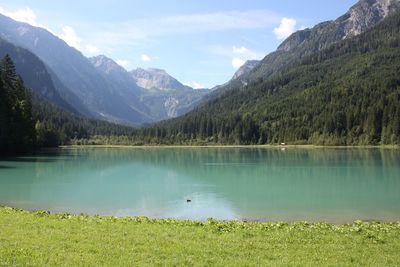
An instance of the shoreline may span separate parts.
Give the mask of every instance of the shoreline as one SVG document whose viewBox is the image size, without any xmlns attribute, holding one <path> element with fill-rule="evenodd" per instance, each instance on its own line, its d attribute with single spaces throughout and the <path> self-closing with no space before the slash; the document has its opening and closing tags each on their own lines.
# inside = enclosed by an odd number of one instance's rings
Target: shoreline
<svg viewBox="0 0 400 267">
<path fill-rule="evenodd" d="M 189 224 L 189 225 L 196 224 L 205 224 L 211 221 L 215 223 L 228 224 L 237 224 L 244 225 L 242 224 L 263 225 L 279 225 L 283 224 L 288 225 L 293 225 L 304 224 L 312 226 L 313 225 L 328 225 L 334 227 L 344 227 L 354 225 L 363 224 L 396 225 L 400 226 L 400 220 L 387 221 L 373 220 L 359 220 L 357 219 L 351 222 L 337 223 L 322 221 L 292 220 L 294 221 L 286 220 L 277 220 L 275 221 L 247 219 L 235 219 L 221 220 L 210 217 L 210 218 L 203 220 L 182 219 L 168 218 L 154 218 L 140 215 L 136 216 L 120 216 L 122 217 L 111 215 L 94 215 L 83 213 L 53 212 L 46 210 L 32 210 L 0 205 L 0 211 L 5 210 L 10 212 L 34 215 L 39 215 L 42 217 L 46 216 L 60 218 L 70 218 L 104 219 L 103 220 L 111 219 L 115 221 L 143 221 L 157 223 L 179 223 L 180 225 Z"/>
<path fill-rule="evenodd" d="M 322 220 L 320 221 L 315 220 L 311 221 L 305 220 L 266 220 L 246 218 L 238 219 L 225 219 L 227 220 L 216 219 L 211 217 L 203 220 L 191 219 L 161 218 L 155 218 L 142 215 L 125 216 L 105 215 L 82 213 L 72 213 L 59 211 L 55 211 L 30 209 L 23 209 L 15 207 L 5 206 L 0 204 L 0 210 L 7 210 L 15 212 L 20 212 L 33 215 L 38 214 L 59 217 L 64 217 L 77 218 L 81 217 L 90 218 L 101 218 L 106 219 L 111 218 L 118 221 L 133 220 L 143 220 L 162 223 L 167 222 L 172 222 L 203 224 L 211 220 L 217 223 L 242 224 L 257 224 L 261 225 L 266 224 L 271 225 L 282 224 L 282 223 L 290 225 L 302 224 L 313 225 L 319 225 L 321 224 L 339 227 L 352 225 L 361 223 L 372 224 L 398 224 L 400 227 L 400 220 L 374 220 L 354 219 L 353 221 L 345 222 L 330 222 Z"/>
<path fill-rule="evenodd" d="M 184 149 L 193 148 L 238 148 L 261 149 L 287 149 L 291 148 L 300 149 L 387 149 L 400 150 L 400 145 L 379 145 L 375 146 L 371 145 L 365 146 L 334 146 L 312 145 L 64 145 L 58 147 L 59 149 L 78 148 L 130 148 L 135 149 L 140 148 L 144 149 L 148 148 L 152 149 L 163 148 L 161 149 L 176 148 L 180 148 Z"/>
</svg>

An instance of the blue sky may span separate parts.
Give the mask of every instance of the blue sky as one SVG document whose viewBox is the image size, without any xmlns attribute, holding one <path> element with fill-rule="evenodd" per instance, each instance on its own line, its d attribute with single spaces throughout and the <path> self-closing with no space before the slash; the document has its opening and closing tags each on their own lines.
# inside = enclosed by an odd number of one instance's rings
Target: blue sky
<svg viewBox="0 0 400 267">
<path fill-rule="evenodd" d="M 262 0 L 233 1 L 229 0 L 189 0 L 151 1 L 121 0 L 117 1 L 107 0 L 63 1 L 45 0 L 31 1 L 23 0 L 4 1 L 0 0 L 0 12 L 15 19 L 46 28 L 63 39 L 70 45 L 80 50 L 87 56 L 103 54 L 112 58 L 129 70 L 138 67 L 146 68 L 153 67 L 164 69 L 179 80 L 195 87 L 211 87 L 225 82 L 231 78 L 236 69 L 247 59 L 260 59 L 272 51 L 293 31 L 306 27 L 310 27 L 320 22 L 334 19 L 343 14 L 358 1 L 354 0 L 325 1 L 317 0 L 305 0 L 301 1 L 285 0 L 274 1 Z"/>
</svg>

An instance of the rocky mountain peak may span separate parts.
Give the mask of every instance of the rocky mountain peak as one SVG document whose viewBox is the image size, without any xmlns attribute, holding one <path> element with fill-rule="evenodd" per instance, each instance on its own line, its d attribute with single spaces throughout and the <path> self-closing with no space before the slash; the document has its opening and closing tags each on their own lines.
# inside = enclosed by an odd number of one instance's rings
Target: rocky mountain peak
<svg viewBox="0 0 400 267">
<path fill-rule="evenodd" d="M 311 39 L 318 39 L 319 35 L 328 33 L 326 42 L 321 44 L 319 48 L 323 48 L 328 45 L 336 41 L 339 41 L 345 38 L 358 35 L 374 27 L 385 18 L 400 9 L 400 0 L 361 0 L 348 10 L 348 12 L 334 21 L 329 21 L 321 23 L 311 29 L 307 29 L 295 32 L 289 37 L 278 47 L 277 51 L 285 51 L 287 52 L 297 47 L 302 45 Z"/>
<path fill-rule="evenodd" d="M 233 79 L 237 79 L 243 76 L 244 75 L 248 74 L 253 68 L 257 66 L 260 62 L 259 60 L 247 60 L 246 63 L 237 70 L 232 78 Z"/>
<path fill-rule="evenodd" d="M 160 69 L 152 68 L 146 69 L 138 68 L 130 72 L 137 85 L 143 88 L 151 90 L 160 90 L 164 91 L 184 89 L 188 88 L 171 76 L 164 70 Z"/>
<path fill-rule="evenodd" d="M 100 69 L 106 73 L 116 72 L 116 71 L 120 72 L 121 71 L 125 72 L 127 71 L 113 60 L 103 55 L 98 55 L 100 56 L 97 56 L 89 58 L 89 60 L 92 64 L 95 67 L 99 69 Z"/>
<path fill-rule="evenodd" d="M 373 27 L 378 23 L 388 16 L 397 11 L 400 7 L 400 0 L 360 0 L 357 4 L 352 7 L 343 17 L 337 20 L 344 25 L 343 29 L 345 37 L 358 35 L 364 32 Z"/>
</svg>

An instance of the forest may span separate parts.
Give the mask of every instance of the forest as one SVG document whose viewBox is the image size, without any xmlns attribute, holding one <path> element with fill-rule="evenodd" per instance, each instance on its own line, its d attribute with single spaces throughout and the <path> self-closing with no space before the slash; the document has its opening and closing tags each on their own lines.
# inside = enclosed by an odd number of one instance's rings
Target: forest
<svg viewBox="0 0 400 267">
<path fill-rule="evenodd" d="M 89 119 L 72 114 L 52 104 L 42 97 L 39 96 L 26 87 L 21 77 L 17 74 L 15 66 L 10 56 L 6 55 L 1 61 L 0 68 L 0 155 L 13 155 L 33 152 L 40 148 L 47 147 L 56 147 L 60 145 L 70 144 L 74 139 L 88 139 L 95 135 L 110 136 L 121 136 L 132 135 L 134 129 L 130 127 L 106 122 L 101 120 Z"/>
<path fill-rule="evenodd" d="M 16 73 L 15 67 L 10 57 L 7 54 L 1 62 L 0 85 L 0 154 L 6 154 L 21 153 L 33 150 L 36 142 L 35 126 L 32 115 L 32 104 L 30 91 L 25 88 L 22 80 Z"/>
<path fill-rule="evenodd" d="M 237 145 L 272 144 L 359 145 L 400 145 L 400 16 L 391 16 L 370 31 L 353 38 L 346 39 L 311 55 L 301 57 L 289 64 L 280 71 L 267 77 L 254 80 L 245 85 L 236 83 L 228 90 L 212 94 L 196 108 L 184 116 L 136 129 L 126 126 L 78 116 L 65 111 L 27 89 L 15 70 L 12 60 L 8 55 L 1 61 L 0 101 L 0 153 L 7 154 L 29 152 L 38 148 L 72 144 L 81 145 L 184 145 L 232 144 Z"/>
<path fill-rule="evenodd" d="M 385 20 L 372 30 L 353 38 L 346 39 L 316 53 L 299 59 L 275 75 L 254 81 L 247 85 L 230 89 L 219 96 L 204 103 L 191 112 L 179 118 L 163 122 L 138 131 L 133 139 L 147 143 L 180 144 L 274 144 L 285 142 L 291 144 L 344 145 L 383 145 L 400 143 L 400 16 L 394 15 Z"/>
</svg>

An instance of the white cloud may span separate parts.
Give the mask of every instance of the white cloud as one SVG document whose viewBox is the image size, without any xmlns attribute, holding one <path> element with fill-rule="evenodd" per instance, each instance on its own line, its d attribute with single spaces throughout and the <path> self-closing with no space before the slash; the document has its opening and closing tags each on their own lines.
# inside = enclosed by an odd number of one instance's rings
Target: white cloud
<svg viewBox="0 0 400 267">
<path fill-rule="evenodd" d="M 117 59 L 119 60 L 116 60 L 116 63 L 121 66 L 125 68 L 127 68 L 132 64 L 127 60 L 121 59 Z"/>
<path fill-rule="evenodd" d="M 240 59 L 242 58 L 234 57 L 232 60 L 232 66 L 236 69 L 237 69 L 244 65 L 246 61 L 247 60 Z"/>
<path fill-rule="evenodd" d="M 191 87 L 195 89 L 202 89 L 207 88 L 204 85 L 194 81 L 190 82 L 187 82 L 183 84 L 190 87 Z"/>
<path fill-rule="evenodd" d="M 247 60 L 257 59 L 261 57 L 262 55 L 251 50 L 243 46 L 240 47 L 232 46 L 232 51 L 233 55 L 242 57 L 243 58 Z"/>
<path fill-rule="evenodd" d="M 281 40 L 286 38 L 290 36 L 292 33 L 296 31 L 296 25 L 297 23 L 295 19 L 283 17 L 281 21 L 279 27 L 275 28 L 274 29 L 273 31 L 277 39 Z"/>
<path fill-rule="evenodd" d="M 141 60 L 144 62 L 150 62 L 152 60 L 151 57 L 145 54 L 142 54 L 141 56 Z"/>
<path fill-rule="evenodd" d="M 28 7 L 11 12 L 5 11 L 1 6 L 0 8 L 0 13 L 4 14 L 4 15 L 9 17 L 15 20 L 20 22 L 24 22 L 30 24 L 34 26 L 39 26 L 39 25 L 36 20 L 36 14 Z"/>
<path fill-rule="evenodd" d="M 114 24 L 106 23 L 96 26 L 103 29 L 102 31 L 92 31 L 88 40 L 92 43 L 101 44 L 108 47 L 123 46 L 146 46 L 145 42 L 150 42 L 155 38 L 160 37 L 214 32 L 251 29 L 264 29 L 272 27 L 280 21 L 281 16 L 269 10 L 262 9 L 260 10 L 234 11 L 229 11 L 209 13 L 202 13 L 186 15 L 168 16 L 132 20 L 124 23 Z"/>
<path fill-rule="evenodd" d="M 96 55 L 100 53 L 100 49 L 93 45 L 89 44 L 88 43 L 85 47 L 85 52 L 91 55 Z"/>
<path fill-rule="evenodd" d="M 233 46 L 232 49 L 233 53 L 236 54 L 245 54 L 250 52 L 248 48 L 247 50 L 247 48 L 243 46 L 239 47 Z"/>
<path fill-rule="evenodd" d="M 81 45 L 82 41 L 80 37 L 79 37 L 74 29 L 70 26 L 63 26 L 61 34 L 56 34 L 50 29 L 46 26 L 41 24 L 37 21 L 37 16 L 35 12 L 31 9 L 27 7 L 13 11 L 8 11 L 1 7 L 0 8 L 0 13 L 1 13 L 17 21 L 27 23 L 33 26 L 43 28 L 55 35 L 58 35 L 62 39 L 69 45 L 83 52 L 88 55 L 95 55 L 100 53 L 100 49 L 93 45 L 87 44 L 83 46 Z"/>
<path fill-rule="evenodd" d="M 240 68 L 248 60 L 260 59 L 263 56 L 249 49 L 244 46 L 239 47 L 233 46 L 232 47 L 232 66 L 236 69 Z"/>
<path fill-rule="evenodd" d="M 79 37 L 78 36 L 73 28 L 69 26 L 64 26 L 62 29 L 62 34 L 59 35 L 59 37 L 63 39 L 68 45 L 77 49 L 80 50 L 80 48 L 81 38 Z"/>
<path fill-rule="evenodd" d="M 40 24 L 37 20 L 37 16 L 35 12 L 31 9 L 28 7 L 22 8 L 24 9 L 19 9 L 15 11 L 8 11 L 1 7 L 0 8 L 0 13 L 14 20 L 21 22 L 27 23 L 31 25 L 36 27 L 40 27 L 45 29 L 52 33 L 53 33 L 47 26 Z"/>
</svg>

